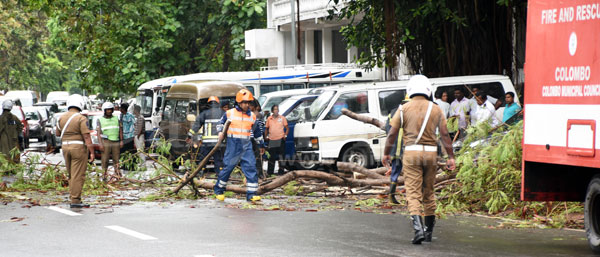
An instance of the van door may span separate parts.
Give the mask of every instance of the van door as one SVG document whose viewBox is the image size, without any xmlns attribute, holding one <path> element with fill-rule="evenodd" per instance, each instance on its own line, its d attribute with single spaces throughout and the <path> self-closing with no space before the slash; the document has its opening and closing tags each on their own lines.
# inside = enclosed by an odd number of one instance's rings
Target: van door
<svg viewBox="0 0 600 257">
<path fill-rule="evenodd" d="M 346 143 L 360 141 L 367 142 L 370 129 L 373 125 L 368 125 L 362 122 L 354 120 L 342 114 L 341 109 L 346 108 L 358 114 L 369 114 L 368 94 L 367 90 L 361 91 L 341 93 L 330 108 L 328 112 L 322 120 L 318 122 L 316 129 L 319 136 L 319 146 L 322 158 L 327 159 L 336 159 L 343 154 L 342 149 Z M 365 162 L 369 160 L 366 158 Z"/>
<path fill-rule="evenodd" d="M 377 112 L 381 115 L 381 120 L 387 123 L 388 117 L 391 118 L 399 106 L 402 103 L 406 96 L 406 89 L 385 89 L 377 92 L 377 98 L 378 108 Z M 385 138 L 379 140 L 379 144 L 374 144 L 373 148 L 374 154 L 378 153 L 380 157 L 375 157 L 377 161 L 380 161 L 383 155 L 385 146 L 385 142 L 387 135 L 387 130 Z"/>
</svg>

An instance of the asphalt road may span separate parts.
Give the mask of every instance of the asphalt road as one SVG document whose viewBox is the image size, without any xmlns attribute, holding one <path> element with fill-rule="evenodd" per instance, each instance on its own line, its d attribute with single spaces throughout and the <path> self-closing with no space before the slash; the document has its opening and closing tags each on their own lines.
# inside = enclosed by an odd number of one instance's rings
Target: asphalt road
<svg viewBox="0 0 600 257">
<path fill-rule="evenodd" d="M 490 229 L 496 220 L 476 217 L 451 217 L 439 220 L 434 233 L 434 243 L 415 246 L 409 243 L 412 236 L 408 217 L 401 215 L 386 215 L 353 211 L 324 211 L 314 212 L 292 211 L 266 211 L 230 208 L 215 200 L 203 200 L 160 204 L 150 203 L 106 208 L 95 208 L 83 209 L 77 217 L 58 212 L 69 209 L 64 206 L 37 206 L 24 209 L 20 203 L 12 203 L 0 207 L 0 256 L 220 256 L 592 256 L 583 232 L 552 229 Z M 25 218 L 21 221 L 11 222 L 12 217 Z"/>
</svg>

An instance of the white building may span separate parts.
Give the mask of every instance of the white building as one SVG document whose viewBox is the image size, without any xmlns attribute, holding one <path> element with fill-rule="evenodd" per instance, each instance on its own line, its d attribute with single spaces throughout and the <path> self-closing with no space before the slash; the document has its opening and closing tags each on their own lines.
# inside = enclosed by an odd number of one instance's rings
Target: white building
<svg viewBox="0 0 600 257">
<path fill-rule="evenodd" d="M 250 30 L 245 32 L 246 59 L 268 59 L 269 66 L 278 66 L 300 64 L 339 63 L 353 63 L 359 51 L 354 46 L 348 50 L 339 31 L 342 25 L 347 25 L 349 21 L 327 20 L 328 10 L 332 9 L 334 3 L 329 0 L 299 0 L 299 21 L 296 19 L 300 29 L 298 42 L 300 59 L 294 60 L 294 53 L 292 45 L 291 20 L 291 9 L 290 2 L 297 2 L 294 0 L 267 0 L 267 28 Z M 341 8 L 344 4 L 343 0 L 337 7 Z M 298 5 L 295 5 L 296 11 L 298 11 Z"/>
</svg>

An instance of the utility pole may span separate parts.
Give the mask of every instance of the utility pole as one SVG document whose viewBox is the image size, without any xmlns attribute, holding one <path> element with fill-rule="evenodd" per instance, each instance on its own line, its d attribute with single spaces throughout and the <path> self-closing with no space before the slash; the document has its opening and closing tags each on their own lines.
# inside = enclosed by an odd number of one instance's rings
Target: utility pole
<svg viewBox="0 0 600 257">
<path fill-rule="evenodd" d="M 291 13 L 290 17 L 291 17 L 291 37 L 293 53 L 293 60 L 292 64 L 295 65 L 297 64 L 297 60 L 296 33 L 296 29 L 295 10 L 295 2 L 294 0 L 290 0 L 291 9 Z"/>
</svg>

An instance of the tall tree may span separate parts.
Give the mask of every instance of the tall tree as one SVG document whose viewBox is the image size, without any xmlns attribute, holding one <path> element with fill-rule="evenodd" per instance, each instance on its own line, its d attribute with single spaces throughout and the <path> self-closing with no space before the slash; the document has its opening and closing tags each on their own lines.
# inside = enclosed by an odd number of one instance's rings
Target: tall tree
<svg viewBox="0 0 600 257">
<path fill-rule="evenodd" d="M 514 2 L 506 0 L 496 1 L 461 0 L 393 1 L 349 0 L 343 8 L 330 11 L 330 18 L 350 19 L 352 23 L 341 30 L 349 45 L 373 50 L 360 55 L 357 61 L 371 67 L 386 65 L 393 70 L 397 63 L 393 58 L 400 53 L 405 53 L 412 71 L 430 76 L 440 76 L 511 73 L 512 37 L 511 25 Z M 395 22 L 391 22 L 385 17 L 392 17 Z M 341 0 L 333 0 L 336 4 Z"/>
</svg>

